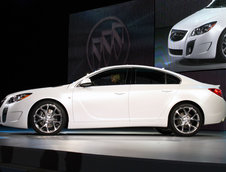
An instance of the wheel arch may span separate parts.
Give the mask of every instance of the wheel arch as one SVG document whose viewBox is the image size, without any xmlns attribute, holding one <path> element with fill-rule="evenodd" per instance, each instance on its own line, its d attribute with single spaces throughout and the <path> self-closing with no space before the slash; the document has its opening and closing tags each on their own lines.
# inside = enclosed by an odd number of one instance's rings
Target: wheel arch
<svg viewBox="0 0 226 172">
<path fill-rule="evenodd" d="M 219 36 L 218 35 L 216 46 L 216 51 L 215 55 L 217 55 L 215 57 L 219 56 L 218 55 L 219 43 L 221 35 L 222 37 L 223 32 L 225 32 L 226 31 L 226 27 L 222 27 L 221 29 L 222 29 Z"/>
<path fill-rule="evenodd" d="M 189 100 L 183 100 L 185 101 L 181 101 L 175 104 L 171 109 L 168 115 L 168 128 L 170 125 L 169 126 L 170 119 L 170 115 L 176 106 L 180 105 L 181 104 L 191 104 L 197 107 L 200 111 L 203 119 L 202 124 L 202 126 L 205 122 L 205 116 L 203 111 L 201 107 L 201 106 L 194 102 Z"/>
<path fill-rule="evenodd" d="M 221 30 L 219 37 L 217 39 L 217 45 L 218 47 L 218 43 L 221 36 L 224 31 L 226 31 L 226 27 L 222 27 Z"/>
<path fill-rule="evenodd" d="M 66 114 L 66 121 L 67 119 L 65 128 L 69 128 L 68 127 L 69 118 L 67 110 L 63 104 L 59 101 L 55 99 L 49 98 L 45 98 L 40 100 L 39 100 L 33 104 L 29 111 L 28 116 L 27 124 L 28 128 L 31 128 L 31 124 L 29 123 L 32 109 L 39 103 L 43 101 L 52 101 L 58 103 L 64 110 Z"/>
</svg>

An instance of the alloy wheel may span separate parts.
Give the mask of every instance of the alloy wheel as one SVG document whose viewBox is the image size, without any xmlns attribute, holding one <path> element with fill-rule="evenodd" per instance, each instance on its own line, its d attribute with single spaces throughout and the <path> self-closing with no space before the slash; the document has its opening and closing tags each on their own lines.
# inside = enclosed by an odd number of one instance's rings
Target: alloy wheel
<svg viewBox="0 0 226 172">
<path fill-rule="evenodd" d="M 201 125 L 201 119 L 200 112 L 193 106 L 185 105 L 187 106 L 180 106 L 174 110 L 172 118 L 172 123 L 173 127 L 176 132 L 177 135 L 177 133 L 180 135 L 185 136 L 189 136 L 195 134 L 199 129 Z"/>
<path fill-rule="evenodd" d="M 37 108 L 37 109 L 34 114 L 33 117 L 35 127 L 42 133 L 50 134 L 56 132 L 62 125 L 63 120 L 63 116 L 61 111 L 56 105 L 52 104 L 44 104 Z"/>
</svg>

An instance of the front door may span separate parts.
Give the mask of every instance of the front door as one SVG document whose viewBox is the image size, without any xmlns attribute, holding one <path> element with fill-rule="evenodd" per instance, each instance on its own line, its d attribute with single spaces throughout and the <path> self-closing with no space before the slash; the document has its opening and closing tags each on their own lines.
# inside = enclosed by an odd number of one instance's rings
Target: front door
<svg viewBox="0 0 226 172">
<path fill-rule="evenodd" d="M 91 128 L 106 127 L 116 127 L 120 126 L 129 125 L 128 99 L 130 86 L 126 84 L 127 82 L 127 69 L 113 69 L 115 70 L 110 70 L 102 72 L 91 77 L 90 78 L 92 82 L 92 86 L 86 87 L 82 87 L 78 86 L 74 88 L 73 97 L 73 110 L 76 123 L 82 128 L 88 128 L 93 127 Z"/>
</svg>

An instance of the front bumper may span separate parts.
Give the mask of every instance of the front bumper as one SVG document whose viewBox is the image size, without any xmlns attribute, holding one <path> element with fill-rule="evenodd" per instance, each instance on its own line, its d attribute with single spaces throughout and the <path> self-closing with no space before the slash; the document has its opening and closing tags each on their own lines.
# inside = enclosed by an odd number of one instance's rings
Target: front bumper
<svg viewBox="0 0 226 172">
<path fill-rule="evenodd" d="M 170 37 L 171 34 L 173 29 L 170 31 L 168 39 L 168 52 L 170 56 L 175 57 L 181 57 L 189 59 L 211 59 L 215 58 L 216 54 L 217 44 L 220 33 L 220 32 L 216 25 L 215 27 L 208 32 L 201 35 L 194 36 L 190 36 L 192 31 L 192 30 L 187 31 L 186 35 L 181 40 L 177 41 L 173 41 Z"/>
<path fill-rule="evenodd" d="M 27 121 L 27 117 L 29 112 L 25 110 L 27 109 L 25 104 L 20 102 L 16 102 L 18 103 L 6 104 L 8 103 L 3 103 L 0 109 L 0 124 L 4 126 L 6 126 L 18 128 L 28 128 Z"/>
</svg>

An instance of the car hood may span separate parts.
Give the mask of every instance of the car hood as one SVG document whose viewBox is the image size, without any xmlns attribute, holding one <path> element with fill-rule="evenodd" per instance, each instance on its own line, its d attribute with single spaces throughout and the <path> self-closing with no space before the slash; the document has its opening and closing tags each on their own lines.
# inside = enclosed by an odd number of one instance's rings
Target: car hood
<svg viewBox="0 0 226 172">
<path fill-rule="evenodd" d="M 175 25 L 174 25 L 173 29 L 186 30 L 192 30 L 205 24 L 211 22 L 216 21 L 223 20 L 226 14 L 226 8 L 205 8 L 193 14 L 182 20 Z"/>
<path fill-rule="evenodd" d="M 68 88 L 69 84 L 60 86 L 52 87 L 48 87 L 33 89 L 25 90 L 17 92 L 7 95 L 7 98 L 10 97 L 20 94 L 27 93 L 33 93 L 31 94 L 35 93 L 46 92 L 50 91 L 50 92 L 52 91 L 64 89 Z"/>
</svg>

